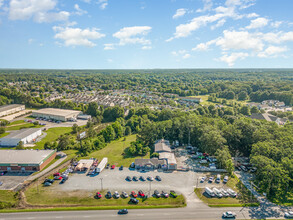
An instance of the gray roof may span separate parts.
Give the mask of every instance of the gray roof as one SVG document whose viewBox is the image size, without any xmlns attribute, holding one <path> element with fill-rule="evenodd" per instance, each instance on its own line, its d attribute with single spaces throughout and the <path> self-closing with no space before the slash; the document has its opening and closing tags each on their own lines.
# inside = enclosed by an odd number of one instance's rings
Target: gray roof
<svg viewBox="0 0 293 220">
<path fill-rule="evenodd" d="M 42 129 L 40 128 L 29 128 L 27 129 L 22 129 L 18 131 L 13 132 L 6 136 L 2 138 L 0 138 L 0 140 L 3 139 L 22 139 L 32 134 L 33 134 L 38 131 Z"/>
<path fill-rule="evenodd" d="M 34 111 L 32 112 L 35 113 L 42 114 L 60 116 L 66 117 L 71 115 L 73 114 L 77 114 L 81 113 L 81 111 L 71 110 L 66 109 L 50 108 L 46 108 L 42 109 Z"/>
<path fill-rule="evenodd" d="M 21 104 L 10 104 L 12 105 L 8 105 L 0 106 L 0 112 L 1 112 L 9 110 L 22 106 L 25 106 Z"/>
<path fill-rule="evenodd" d="M 56 151 L 54 150 L 1 150 L 0 157 L 0 164 L 39 164 L 44 160 L 50 156 Z"/>
<path fill-rule="evenodd" d="M 135 165 L 138 165 L 143 166 L 147 164 L 158 165 L 160 164 L 161 165 L 165 164 L 165 161 L 161 160 L 160 160 L 157 158 L 153 158 L 149 159 L 135 159 Z"/>
<path fill-rule="evenodd" d="M 174 163 L 172 164 L 177 164 L 176 159 L 174 153 L 164 152 L 160 153 L 159 154 L 159 159 L 166 159 L 168 162 L 168 164 Z"/>
<path fill-rule="evenodd" d="M 164 139 L 160 140 L 155 143 L 155 152 L 163 152 L 161 151 L 166 152 L 171 152 L 171 149 L 168 143 L 170 142 L 164 140 Z"/>
</svg>

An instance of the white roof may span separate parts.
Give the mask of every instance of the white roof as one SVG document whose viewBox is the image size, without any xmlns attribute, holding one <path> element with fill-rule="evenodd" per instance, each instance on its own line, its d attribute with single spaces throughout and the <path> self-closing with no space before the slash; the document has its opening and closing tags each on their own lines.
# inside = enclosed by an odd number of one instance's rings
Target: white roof
<svg viewBox="0 0 293 220">
<path fill-rule="evenodd" d="M 1 150 L 0 157 L 0 164 L 39 164 L 45 159 L 55 152 L 54 150 Z"/>
<path fill-rule="evenodd" d="M 168 164 L 172 164 L 171 163 L 175 164 L 177 163 L 174 153 L 166 152 L 161 152 L 163 153 L 159 153 L 159 159 L 166 159 L 168 160 Z"/>
<path fill-rule="evenodd" d="M 38 110 L 32 112 L 34 113 L 45 114 L 50 115 L 54 115 L 66 117 L 71 115 L 73 114 L 77 114 L 81 113 L 81 111 L 71 110 L 66 109 L 50 108 L 43 108 L 45 109 L 42 109 Z"/>
<path fill-rule="evenodd" d="M 0 139 L 1 142 L 1 139 L 22 139 L 27 137 L 41 130 L 41 128 L 29 128 L 27 129 L 22 129 L 16 132 L 13 132 L 6 136 Z"/>
</svg>

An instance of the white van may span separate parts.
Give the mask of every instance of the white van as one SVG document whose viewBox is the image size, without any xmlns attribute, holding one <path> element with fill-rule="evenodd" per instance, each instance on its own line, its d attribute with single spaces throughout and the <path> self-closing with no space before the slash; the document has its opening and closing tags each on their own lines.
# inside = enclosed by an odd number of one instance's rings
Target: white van
<svg viewBox="0 0 293 220">
<path fill-rule="evenodd" d="M 215 188 L 213 188 L 213 191 L 218 198 L 222 198 L 223 196 L 223 195 L 219 189 Z"/>
<path fill-rule="evenodd" d="M 214 194 L 213 190 L 211 190 L 208 186 L 207 188 L 206 186 L 205 191 L 209 196 L 214 197 L 215 197 L 215 192 Z"/>
<path fill-rule="evenodd" d="M 227 189 L 226 191 L 230 194 L 231 197 L 236 197 L 237 195 L 237 193 L 231 189 Z"/>
<path fill-rule="evenodd" d="M 220 191 L 224 197 L 227 197 L 231 195 L 227 192 L 227 191 L 222 188 L 221 187 Z"/>
<path fill-rule="evenodd" d="M 218 174 L 216 179 L 216 183 L 220 183 L 221 177 L 221 176 L 222 175 Z"/>
</svg>

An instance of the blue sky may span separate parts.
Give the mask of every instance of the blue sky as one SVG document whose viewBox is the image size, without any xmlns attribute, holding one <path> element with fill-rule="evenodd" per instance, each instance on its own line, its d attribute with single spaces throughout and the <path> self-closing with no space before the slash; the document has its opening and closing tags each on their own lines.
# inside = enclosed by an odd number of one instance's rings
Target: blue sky
<svg viewBox="0 0 293 220">
<path fill-rule="evenodd" d="M 293 0 L 0 0 L 0 68 L 32 68 L 95 69 L 159 68 L 293 68 L 293 16 L 292 12 Z"/>
</svg>

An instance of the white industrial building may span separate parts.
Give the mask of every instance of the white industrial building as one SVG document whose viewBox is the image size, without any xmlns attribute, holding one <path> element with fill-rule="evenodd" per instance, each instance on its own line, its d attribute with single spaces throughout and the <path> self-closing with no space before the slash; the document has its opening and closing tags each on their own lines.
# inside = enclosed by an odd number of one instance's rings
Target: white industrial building
<svg viewBox="0 0 293 220">
<path fill-rule="evenodd" d="M 46 108 L 38 110 L 32 112 L 32 116 L 38 118 L 52 119 L 53 120 L 66 122 L 65 121 L 75 120 L 81 112 L 82 111 L 70 110 L 65 109 L 49 108 Z"/>
<path fill-rule="evenodd" d="M 0 138 L 0 146 L 5 147 L 16 147 L 21 140 L 24 144 L 28 144 L 31 143 L 35 141 L 37 137 L 41 136 L 42 133 L 41 128 L 31 128 L 27 129 L 22 129 L 18 131 L 16 131 L 2 138 Z"/>
<path fill-rule="evenodd" d="M 6 116 L 12 114 L 16 113 L 17 112 L 21 112 L 19 111 L 25 110 L 25 105 L 17 104 L 10 104 L 12 105 L 8 105 L 0 106 L 0 117 Z"/>
</svg>

